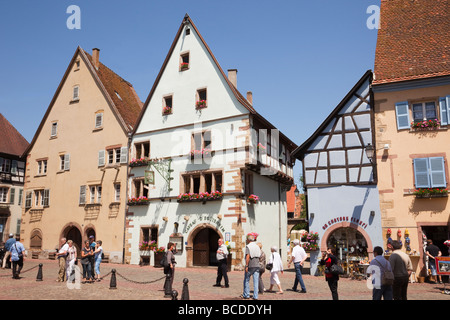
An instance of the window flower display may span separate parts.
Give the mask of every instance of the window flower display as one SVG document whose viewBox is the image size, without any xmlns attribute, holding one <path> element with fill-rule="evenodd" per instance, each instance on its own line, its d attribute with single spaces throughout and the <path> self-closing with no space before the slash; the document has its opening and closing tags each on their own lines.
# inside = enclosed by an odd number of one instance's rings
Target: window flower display
<svg viewBox="0 0 450 320">
<path fill-rule="evenodd" d="M 142 196 L 141 197 L 133 198 L 128 199 L 128 205 L 132 206 L 139 205 L 145 205 L 149 204 L 150 201 L 151 200 L 146 197 Z"/>
<path fill-rule="evenodd" d="M 319 249 L 319 236 L 317 232 L 305 232 L 301 237 L 302 246 L 305 250 L 306 251 L 314 251 Z"/>
<path fill-rule="evenodd" d="M 200 100 L 196 102 L 196 109 L 202 109 L 207 107 L 207 105 L 206 100 Z"/>
<path fill-rule="evenodd" d="M 411 127 L 412 129 L 421 130 L 425 130 L 436 129 L 440 127 L 440 121 L 437 119 L 429 119 L 431 120 L 426 120 L 415 122 L 411 122 Z"/>
<path fill-rule="evenodd" d="M 130 162 L 130 167 L 136 167 L 143 166 L 147 166 L 149 162 L 149 160 L 145 158 L 142 158 L 138 159 L 132 159 Z"/>
<path fill-rule="evenodd" d="M 253 194 L 252 194 L 247 198 L 247 202 L 252 204 L 256 203 L 260 200 L 258 196 Z"/>
<path fill-rule="evenodd" d="M 448 196 L 448 192 L 447 188 L 418 188 L 420 189 L 415 189 L 413 193 L 417 198 L 421 198 L 440 197 L 446 197 Z"/>
</svg>

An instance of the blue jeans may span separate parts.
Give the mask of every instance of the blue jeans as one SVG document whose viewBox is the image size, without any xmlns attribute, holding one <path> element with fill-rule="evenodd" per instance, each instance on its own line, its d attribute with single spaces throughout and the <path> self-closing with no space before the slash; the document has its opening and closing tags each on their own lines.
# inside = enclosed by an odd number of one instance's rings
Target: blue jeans
<svg viewBox="0 0 450 320">
<path fill-rule="evenodd" d="M 248 272 L 245 272 L 244 283 L 244 288 L 243 297 L 245 298 L 249 298 L 250 296 L 250 287 L 249 283 L 250 281 L 250 277 L 253 276 L 253 299 L 258 299 L 258 294 L 259 274 L 259 267 L 255 268 L 248 268 Z"/>
<path fill-rule="evenodd" d="M 100 275 L 100 264 L 102 260 L 101 258 L 97 258 L 95 261 L 95 274 Z"/>
<path fill-rule="evenodd" d="M 302 276 L 302 271 L 303 267 L 299 264 L 301 263 L 294 263 L 294 265 L 296 273 L 296 277 L 294 283 L 294 285 L 292 289 L 295 291 L 297 290 L 298 283 L 300 283 L 300 284 L 302 291 L 306 291 L 306 288 L 303 281 Z"/>
<path fill-rule="evenodd" d="M 383 297 L 384 299 L 385 300 L 393 300 L 393 290 L 392 286 L 388 285 L 390 286 L 381 285 L 381 288 L 379 289 L 374 288 L 373 291 L 373 300 L 381 300 Z"/>
</svg>

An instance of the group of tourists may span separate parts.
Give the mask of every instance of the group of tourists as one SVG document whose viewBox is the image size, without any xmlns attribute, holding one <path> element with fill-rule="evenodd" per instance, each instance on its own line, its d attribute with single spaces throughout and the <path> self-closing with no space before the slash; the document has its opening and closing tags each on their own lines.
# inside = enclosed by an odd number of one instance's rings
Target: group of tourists
<svg viewBox="0 0 450 320">
<path fill-rule="evenodd" d="M 81 250 L 81 263 L 83 270 L 83 274 L 82 283 L 90 283 L 101 280 L 100 273 L 100 266 L 103 255 L 102 240 L 95 241 L 94 236 L 90 236 L 89 239 L 84 242 L 84 246 Z M 58 277 L 57 282 L 73 281 L 75 279 L 71 276 L 75 274 L 75 267 L 78 263 L 78 255 L 77 250 L 72 240 L 68 240 L 65 238 L 61 238 L 60 243 L 60 247 L 56 254 L 56 258 L 58 259 L 59 265 Z"/>
</svg>

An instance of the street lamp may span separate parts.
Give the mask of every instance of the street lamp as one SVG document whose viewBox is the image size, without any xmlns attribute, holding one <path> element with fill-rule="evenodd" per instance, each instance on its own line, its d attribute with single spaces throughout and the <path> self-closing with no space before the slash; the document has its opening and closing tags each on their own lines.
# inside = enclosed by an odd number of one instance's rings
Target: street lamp
<svg viewBox="0 0 450 320">
<path fill-rule="evenodd" d="M 373 164 L 373 160 L 374 152 L 375 151 L 373 146 L 370 143 L 366 146 L 365 151 L 366 155 L 370 162 L 371 163 Z"/>
<path fill-rule="evenodd" d="M 296 188 L 294 192 L 296 199 L 298 197 L 300 193 L 297 187 Z"/>
</svg>

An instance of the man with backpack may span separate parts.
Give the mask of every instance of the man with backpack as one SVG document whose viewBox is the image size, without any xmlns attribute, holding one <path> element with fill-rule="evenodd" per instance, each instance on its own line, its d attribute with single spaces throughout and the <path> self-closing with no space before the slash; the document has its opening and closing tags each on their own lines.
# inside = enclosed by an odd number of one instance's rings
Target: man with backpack
<svg viewBox="0 0 450 320">
<path fill-rule="evenodd" d="M 172 286 L 174 278 L 175 267 L 176 263 L 174 254 L 176 251 L 176 244 L 169 242 L 167 246 L 167 251 L 164 256 L 163 260 L 161 261 L 164 269 L 164 274 L 166 274 L 166 279 L 164 287 L 165 291 L 165 296 L 171 296 L 172 290 Z"/>
<path fill-rule="evenodd" d="M 12 264 L 13 279 L 20 279 L 19 275 L 23 267 L 23 263 L 24 259 L 25 249 L 22 243 L 19 243 L 20 239 L 16 239 L 16 242 L 11 245 L 10 250 L 10 260 Z"/>
</svg>

